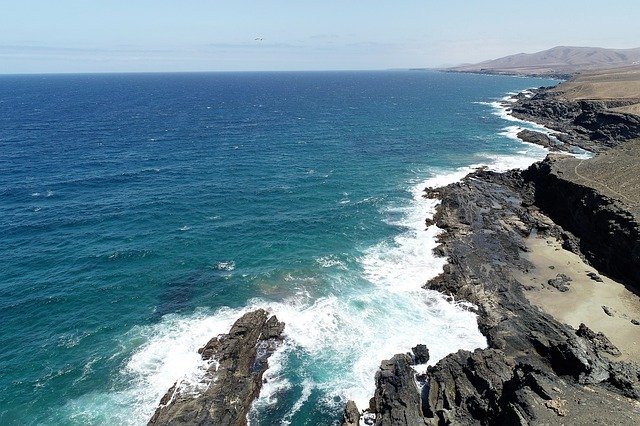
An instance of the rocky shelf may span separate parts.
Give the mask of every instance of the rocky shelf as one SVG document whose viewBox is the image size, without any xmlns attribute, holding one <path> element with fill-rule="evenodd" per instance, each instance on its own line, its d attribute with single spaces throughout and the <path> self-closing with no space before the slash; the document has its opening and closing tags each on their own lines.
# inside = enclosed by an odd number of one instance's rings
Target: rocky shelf
<svg viewBox="0 0 640 426">
<path fill-rule="evenodd" d="M 511 113 L 514 117 L 544 125 L 548 128 L 560 132 L 557 136 L 560 141 L 570 145 L 574 145 L 592 152 L 603 152 L 624 142 L 640 136 L 640 116 L 633 114 L 615 111 L 615 108 L 635 103 L 637 100 L 579 100 L 571 101 L 563 98 L 560 92 L 546 88 L 533 90 L 533 96 L 529 97 L 521 95 L 515 97 L 516 102 L 509 104 Z"/>
<path fill-rule="evenodd" d="M 205 389 L 195 392 L 185 389 L 177 381 L 166 393 L 148 424 L 152 426 L 184 424 L 203 425 L 247 425 L 247 415 L 254 400 L 259 394 L 262 384 L 262 377 L 268 366 L 268 359 L 283 340 L 284 323 L 279 321 L 275 316 L 271 316 L 264 310 L 260 309 L 244 315 L 234 323 L 229 333 L 212 338 L 199 352 L 204 360 L 209 362 L 205 380 Z"/>
</svg>

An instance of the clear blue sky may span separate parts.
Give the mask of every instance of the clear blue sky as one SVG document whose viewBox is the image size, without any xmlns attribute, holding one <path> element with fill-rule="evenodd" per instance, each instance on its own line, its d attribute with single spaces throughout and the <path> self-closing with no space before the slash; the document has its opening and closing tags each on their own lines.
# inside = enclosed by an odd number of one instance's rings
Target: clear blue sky
<svg viewBox="0 0 640 426">
<path fill-rule="evenodd" d="M 615 1 L 519 1 L 399 0 L 314 0 L 219 0 L 0 0 L 0 73 L 150 71 L 306 70 L 345 69 L 375 69 L 442 66 L 490 59 L 518 52 L 532 52 L 560 45 L 615 47 L 621 48 L 640 47 L 640 0 Z"/>
</svg>

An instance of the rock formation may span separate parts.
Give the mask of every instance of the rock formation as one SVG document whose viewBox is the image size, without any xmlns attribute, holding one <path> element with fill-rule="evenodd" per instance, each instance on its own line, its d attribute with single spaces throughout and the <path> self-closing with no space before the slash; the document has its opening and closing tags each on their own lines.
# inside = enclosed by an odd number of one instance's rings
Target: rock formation
<svg viewBox="0 0 640 426">
<path fill-rule="evenodd" d="M 179 382 L 174 384 L 164 396 L 148 424 L 153 426 L 158 425 L 195 424 L 200 425 L 246 425 L 246 418 L 252 403 L 259 393 L 262 385 L 262 376 L 268 366 L 268 359 L 282 341 L 284 324 L 268 314 L 265 310 L 260 309 L 244 315 L 234 323 L 229 333 L 212 338 L 199 352 L 204 360 L 210 361 L 210 365 L 206 373 L 206 389 L 195 393 L 181 389 Z"/>
<path fill-rule="evenodd" d="M 442 201 L 434 218 L 435 223 L 447 232 L 441 234 L 438 253 L 450 259 L 442 274 L 428 283 L 427 287 L 474 303 L 478 308 L 478 326 L 487 338 L 488 348 L 472 352 L 460 351 L 441 360 L 420 379 L 427 383 L 421 390 L 417 388 L 415 374 L 411 368 L 411 356 L 399 355 L 383 363 L 376 377 L 377 390 L 368 411 L 375 413 L 375 425 L 460 424 L 465 425 L 488 424 L 555 424 L 559 421 L 576 424 L 608 423 L 625 424 L 640 424 L 640 414 L 636 409 L 636 400 L 640 395 L 639 370 L 637 365 L 614 361 L 610 358 L 619 352 L 605 336 L 583 327 L 577 330 L 556 320 L 530 304 L 515 276 L 531 267 L 520 253 L 527 250 L 523 240 L 533 231 L 561 238 L 575 248 L 578 244 L 576 238 L 555 224 L 535 206 L 537 187 L 515 170 L 503 174 L 480 170 L 459 182 L 426 194 L 439 197 Z"/>
<path fill-rule="evenodd" d="M 640 290 L 640 175 L 638 171 L 640 155 L 640 140 L 628 142 L 587 161 L 571 158 L 551 156 L 544 161 L 535 164 L 523 173 L 524 178 L 534 184 L 534 202 L 558 224 L 578 238 L 580 250 L 590 263 L 603 272 Z"/>
<path fill-rule="evenodd" d="M 609 109 L 636 103 L 637 99 L 629 100 L 583 100 L 569 101 L 565 99 L 558 93 L 542 88 L 534 91 L 534 95 L 529 98 L 521 96 L 516 98 L 516 103 L 508 104 L 514 117 L 538 123 L 561 133 L 557 137 L 563 142 L 594 152 L 601 152 L 618 145 L 623 142 L 636 138 L 640 135 L 640 116 L 632 114 L 617 112 Z"/>
<path fill-rule="evenodd" d="M 526 129 L 522 129 L 517 135 L 518 138 L 525 142 L 535 144 L 549 149 L 552 151 L 564 151 L 571 152 L 571 146 L 567 144 L 559 143 L 553 140 L 547 135 L 543 133 Z"/>
</svg>

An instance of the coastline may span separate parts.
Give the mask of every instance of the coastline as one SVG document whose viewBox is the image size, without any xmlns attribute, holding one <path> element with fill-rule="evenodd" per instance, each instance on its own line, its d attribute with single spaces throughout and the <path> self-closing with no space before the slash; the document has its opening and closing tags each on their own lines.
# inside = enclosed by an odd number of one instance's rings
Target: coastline
<svg viewBox="0 0 640 426">
<path fill-rule="evenodd" d="M 489 344 L 488 348 L 471 352 L 461 351 L 446 357 L 417 378 L 423 385 L 420 398 L 412 400 L 411 365 L 419 354 L 415 351 L 408 358 L 396 357 L 383 363 L 376 377 L 377 391 L 363 417 L 367 424 L 392 425 L 402 419 L 428 424 L 484 424 L 498 422 L 514 424 L 555 423 L 558 418 L 578 424 L 598 422 L 629 424 L 640 422 L 636 401 L 640 398 L 640 370 L 638 363 L 639 321 L 632 316 L 640 301 L 637 295 L 584 263 L 586 259 L 594 260 L 594 254 L 582 253 L 580 238 L 588 240 L 588 229 L 576 236 L 561 227 L 557 216 L 552 220 L 539 194 L 550 190 L 546 179 L 548 158 L 523 172 L 512 170 L 500 174 L 480 169 L 458 182 L 436 189 L 426 189 L 426 197 L 440 200 L 434 219 L 427 219 L 427 224 L 434 223 L 445 231 L 439 237 L 438 253 L 449 258 L 443 274 L 424 286 L 478 305 L 478 323 Z M 584 277 L 576 278 L 573 286 L 591 293 L 576 300 L 565 294 L 564 303 L 559 302 L 558 289 L 538 288 L 529 282 L 546 276 L 539 273 L 542 261 L 552 259 L 566 260 L 571 255 L 569 262 L 546 265 L 565 286 L 565 271 L 575 276 L 581 267 Z M 602 153 L 624 143 L 609 135 L 603 143 L 599 135 L 591 134 L 588 142 L 567 138 L 561 142 Z M 352 404 L 347 404 L 343 425 L 355 425 L 360 417 Z M 545 253 L 540 238 L 562 241 L 562 248 L 552 246 L 553 254 Z M 602 311 L 607 316 L 618 316 L 617 323 L 602 326 L 598 317 Z M 534 109 L 513 118 L 519 120 L 534 119 Z M 629 225 L 626 237 L 633 243 L 635 225 Z M 546 97 L 545 89 L 539 89 L 531 98 Z M 517 95 L 514 104 L 521 105 L 528 96 Z M 623 210 L 613 214 L 613 222 L 627 213 Z M 542 118 L 536 125 L 547 126 L 552 120 Z M 608 303 L 614 307 L 602 305 L 602 310 L 592 310 L 599 303 Z M 550 130 L 561 135 L 566 125 Z M 554 251 L 569 249 L 574 253 L 559 254 Z M 604 282 L 595 292 L 593 283 Z M 620 319 L 626 321 L 624 328 L 620 328 Z M 618 347 L 602 331 L 608 332 Z M 626 302 L 616 303 L 621 296 Z M 607 204 L 606 197 L 598 202 Z"/>
<path fill-rule="evenodd" d="M 435 225 L 441 230 L 435 233 L 439 246 L 433 250 L 438 257 L 446 260 L 442 273 L 428 282 L 424 287 L 448 296 L 463 306 L 473 303 L 479 327 L 487 342 L 487 347 L 472 352 L 463 350 L 441 357 L 435 365 L 428 364 L 430 357 L 428 346 L 419 344 L 406 353 L 384 361 L 375 376 L 375 392 L 368 405 L 362 401 L 347 403 L 343 424 L 438 424 L 447 423 L 480 424 L 495 422 L 526 424 L 533 422 L 554 423 L 559 416 L 578 423 L 594 419 L 611 420 L 627 423 L 640 421 L 633 398 L 639 398 L 638 366 L 620 361 L 634 359 L 636 352 L 634 347 L 617 347 L 600 330 L 581 325 L 589 320 L 579 319 L 578 331 L 563 322 L 572 322 L 546 306 L 553 293 L 547 299 L 531 297 L 536 289 L 525 283 L 539 265 L 527 256 L 541 252 L 530 240 L 539 236 L 557 240 L 583 258 L 578 238 L 555 223 L 537 203 L 537 178 L 545 174 L 540 169 L 541 161 L 525 171 L 481 167 L 472 172 L 469 168 L 451 174 L 452 183 L 425 191 L 435 209 L 433 218 L 422 216 L 428 226 Z M 532 127 L 554 135 L 560 132 L 515 116 L 512 121 L 531 123 Z M 502 101 L 501 108 L 518 103 L 520 95 L 514 95 L 515 102 Z M 565 270 L 557 263 L 552 271 L 562 274 Z M 613 402 L 610 411 L 602 408 Z M 267 369 L 264 376 L 273 380 Z M 584 282 L 576 279 L 574 285 Z M 436 354 L 440 348 L 432 348 Z"/>
<path fill-rule="evenodd" d="M 466 175 L 481 166 L 476 164 L 440 173 L 435 173 L 429 180 L 411 181 L 409 190 L 412 200 L 410 204 L 403 208 L 399 222 L 397 205 L 392 224 L 401 226 L 403 230 L 393 242 L 399 247 L 393 248 L 392 259 L 378 259 L 374 256 L 368 256 L 367 260 L 374 261 L 374 271 L 381 269 L 375 262 L 383 260 L 386 266 L 385 271 L 387 284 L 381 287 L 403 305 L 405 297 L 414 299 L 411 312 L 397 313 L 401 317 L 388 318 L 394 329 L 402 327 L 404 337 L 389 336 L 383 347 L 377 347 L 366 363 L 356 358 L 359 374 L 357 383 L 350 379 L 349 393 L 341 393 L 355 399 L 360 407 L 364 407 L 375 391 L 374 376 L 382 357 L 377 356 L 383 348 L 389 356 L 405 347 L 407 351 L 418 342 L 430 345 L 430 358 L 414 368 L 422 373 L 426 372 L 428 366 L 460 348 L 472 349 L 486 346 L 486 338 L 478 331 L 475 309 L 461 298 L 452 298 L 435 291 L 426 291 L 422 287 L 426 280 L 442 272 L 447 257 L 433 251 L 437 244 L 435 235 L 444 232 L 434 227 L 425 233 L 424 221 L 426 216 L 433 216 L 440 201 L 423 199 L 423 187 L 428 186 L 442 186 L 460 181 Z M 235 315 L 239 315 L 263 306 L 287 324 L 286 337 L 281 348 L 276 351 L 269 361 L 270 367 L 264 374 L 266 382 L 253 405 L 254 409 L 248 416 L 255 421 L 255 407 L 259 410 L 272 409 L 277 395 L 287 391 L 292 385 L 284 378 L 283 370 L 287 355 L 295 345 L 307 345 L 297 314 L 314 315 L 316 319 L 307 326 L 324 328 L 334 327 L 333 323 L 324 325 L 321 306 L 299 307 L 293 310 L 284 303 L 269 303 L 257 300 Z M 526 167 L 542 155 L 543 150 L 535 145 L 522 151 L 518 149 L 515 153 L 484 155 L 482 167 L 489 167 L 497 171 L 503 171 L 515 166 Z M 367 299 L 371 304 L 379 304 L 375 287 L 367 290 Z M 314 384 L 305 382 L 302 398 L 307 398 L 313 389 Z M 359 345 L 375 344 L 377 340 L 361 335 Z M 436 322 L 425 320 L 429 311 L 442 317 Z M 407 328 L 400 324 L 422 323 L 407 334 Z M 419 329 L 426 329 L 437 344 L 432 344 Z M 348 309 L 340 314 L 339 319 L 358 313 Z M 381 334 L 386 334 L 386 319 L 380 319 Z M 465 327 L 457 326 L 457 315 L 466 320 Z M 462 337 L 466 341 L 465 345 L 454 346 Z M 296 412 L 286 412 L 285 420 L 290 419 Z M 392 273 L 396 268 L 401 275 Z M 396 282 L 401 282 L 403 286 L 397 287 Z M 389 351 L 384 347 L 395 347 Z M 396 264 L 389 264 L 394 258 Z M 418 259 L 415 254 L 422 254 Z M 334 395 L 339 394 L 336 388 Z M 345 355 L 353 357 L 353 353 Z M 431 267 L 432 262 L 437 268 Z M 385 248 L 384 253 L 389 254 Z"/>
</svg>

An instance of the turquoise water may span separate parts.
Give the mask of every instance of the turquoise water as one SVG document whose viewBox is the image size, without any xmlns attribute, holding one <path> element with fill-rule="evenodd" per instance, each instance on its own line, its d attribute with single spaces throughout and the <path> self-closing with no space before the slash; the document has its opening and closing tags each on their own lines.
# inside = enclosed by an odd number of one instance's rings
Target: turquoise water
<svg viewBox="0 0 640 426">
<path fill-rule="evenodd" d="M 435 361 L 456 349 L 485 346 L 472 311 L 420 286 L 440 271 L 445 261 L 431 255 L 438 229 L 423 226 L 436 204 L 420 197 L 421 188 L 456 179 L 472 164 L 491 164 L 499 168 L 528 164 L 545 151 L 518 143 L 491 103 L 509 92 L 552 83 L 548 80 L 425 72 L 375 72 L 0 76 L 0 321 L 0 424 L 145 424 L 164 391 L 180 378 L 185 388 L 195 388 L 204 368 L 194 351 L 215 334 L 225 332 L 236 318 L 253 307 L 267 307 L 288 323 L 284 347 L 273 357 L 266 385 L 251 415 L 252 424 L 333 424 L 346 397 L 365 405 L 373 390 L 373 373 L 381 360 L 420 343 L 428 343 Z"/>
</svg>

